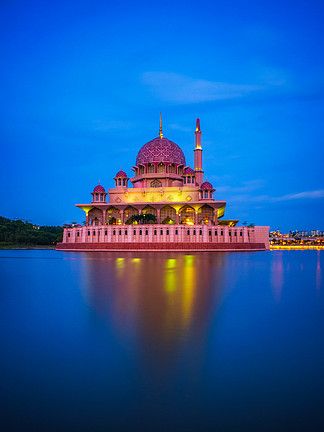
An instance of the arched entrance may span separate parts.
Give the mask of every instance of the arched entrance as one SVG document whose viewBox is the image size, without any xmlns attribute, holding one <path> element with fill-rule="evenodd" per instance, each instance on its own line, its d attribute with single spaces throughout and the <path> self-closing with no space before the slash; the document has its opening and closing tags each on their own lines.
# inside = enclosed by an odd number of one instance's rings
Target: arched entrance
<svg viewBox="0 0 324 432">
<path fill-rule="evenodd" d="M 176 223 L 176 210 L 172 207 L 170 205 L 166 205 L 161 209 L 160 216 L 160 220 L 162 224 L 172 224 Z"/>
<path fill-rule="evenodd" d="M 88 214 L 89 218 L 89 224 L 94 226 L 98 226 L 103 224 L 103 211 L 97 208 L 94 208 L 90 210 Z"/>
<path fill-rule="evenodd" d="M 131 206 L 128 206 L 124 211 L 124 223 L 127 224 L 131 224 L 134 222 L 130 219 L 132 219 L 132 216 L 137 215 L 139 214 L 138 210 L 135 208 Z"/>
<path fill-rule="evenodd" d="M 181 224 L 190 225 L 194 225 L 195 223 L 195 210 L 191 207 L 188 205 L 186 205 L 180 209 L 179 214 L 179 221 Z"/>
<path fill-rule="evenodd" d="M 204 224 L 209 225 L 214 224 L 214 209 L 210 206 L 206 204 L 199 208 L 198 213 L 198 223 L 200 224 Z"/>
<path fill-rule="evenodd" d="M 114 207 L 112 207 L 107 210 L 106 223 L 115 225 L 116 224 L 121 224 L 121 215 L 120 210 Z"/>
</svg>

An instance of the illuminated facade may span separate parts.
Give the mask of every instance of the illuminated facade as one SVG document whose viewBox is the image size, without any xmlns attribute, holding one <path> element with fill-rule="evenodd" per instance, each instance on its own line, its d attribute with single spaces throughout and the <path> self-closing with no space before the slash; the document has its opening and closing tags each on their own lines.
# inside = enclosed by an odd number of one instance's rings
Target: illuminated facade
<svg viewBox="0 0 324 432">
<path fill-rule="evenodd" d="M 99 183 L 92 192 L 92 203 L 75 205 L 85 212 L 86 220 L 85 225 L 65 228 L 62 243 L 57 245 L 57 249 L 72 250 L 136 250 L 141 249 L 164 250 L 172 249 L 211 250 L 252 250 L 269 249 L 269 227 L 236 227 L 237 221 L 225 221 L 220 219 L 224 216 L 226 202 L 214 200 L 215 190 L 211 183 L 203 180 L 203 171 L 200 122 L 197 118 L 195 134 L 194 169 L 187 165 L 184 154 L 178 145 L 162 136 L 161 117 L 159 136 L 141 147 L 137 155 L 136 164 L 132 168 L 134 174 L 130 179 L 122 169 L 114 177 L 115 187 L 107 190 Z"/>
</svg>

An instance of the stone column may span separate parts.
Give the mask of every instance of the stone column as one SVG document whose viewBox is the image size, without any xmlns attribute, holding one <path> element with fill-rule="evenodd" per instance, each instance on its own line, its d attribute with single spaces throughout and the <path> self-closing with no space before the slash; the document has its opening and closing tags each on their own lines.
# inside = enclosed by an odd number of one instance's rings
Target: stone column
<svg viewBox="0 0 324 432">
<path fill-rule="evenodd" d="M 160 209 L 157 209 L 157 224 L 160 224 Z"/>
<path fill-rule="evenodd" d="M 178 226 L 179 222 L 179 214 L 177 210 L 176 215 L 176 223 Z"/>
<path fill-rule="evenodd" d="M 224 226 L 224 242 L 227 243 L 229 242 L 229 228 L 228 226 Z"/>
<path fill-rule="evenodd" d="M 198 225 L 198 211 L 195 211 L 195 225 Z"/>
<path fill-rule="evenodd" d="M 202 227 L 203 233 L 202 232 L 203 236 L 202 236 L 203 238 L 203 242 L 208 242 L 208 227 L 207 225 L 203 225 Z"/>
<path fill-rule="evenodd" d="M 89 226 L 89 216 L 87 212 L 86 215 L 86 226 Z"/>
<path fill-rule="evenodd" d="M 104 208 L 103 213 L 103 225 L 107 224 L 106 223 L 106 211 Z"/>
</svg>

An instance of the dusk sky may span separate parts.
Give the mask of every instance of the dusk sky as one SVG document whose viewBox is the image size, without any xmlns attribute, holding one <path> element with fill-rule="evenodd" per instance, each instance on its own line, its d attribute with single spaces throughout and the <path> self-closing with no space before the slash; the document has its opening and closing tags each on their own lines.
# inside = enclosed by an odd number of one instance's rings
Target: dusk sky
<svg viewBox="0 0 324 432">
<path fill-rule="evenodd" d="M 130 177 L 139 147 L 158 135 L 160 110 L 162 114 L 164 136 L 178 144 L 185 153 L 187 163 L 193 165 L 194 134 L 196 117 L 201 119 L 204 172 L 216 190 L 214 199 L 227 201 L 225 217 L 281 229 L 323 229 L 324 195 L 323 133 L 324 83 L 324 1 L 188 1 L 23 1 L 7 0 L 0 3 L 1 65 L 1 216 L 26 219 L 41 225 L 54 225 L 85 220 L 84 213 L 73 204 L 91 202 L 91 192 L 100 180 L 105 189 L 114 187 L 114 176 L 121 166 Z"/>
</svg>

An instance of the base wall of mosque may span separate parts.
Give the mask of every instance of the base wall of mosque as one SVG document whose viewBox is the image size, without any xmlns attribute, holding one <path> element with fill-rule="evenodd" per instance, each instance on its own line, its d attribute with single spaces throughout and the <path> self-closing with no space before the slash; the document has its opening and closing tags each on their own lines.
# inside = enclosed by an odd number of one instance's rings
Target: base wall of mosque
<svg viewBox="0 0 324 432">
<path fill-rule="evenodd" d="M 183 225 L 152 225 L 127 225 L 102 226 L 96 227 L 90 226 L 66 228 L 63 235 L 63 242 L 57 244 L 57 250 L 72 251 L 107 251 L 120 250 L 129 251 L 146 250 L 150 251 L 181 250 L 201 251 L 205 250 L 216 251 L 228 251 L 269 250 L 269 227 L 258 226 L 253 228 L 239 227 L 196 225 L 187 226 Z"/>
</svg>

